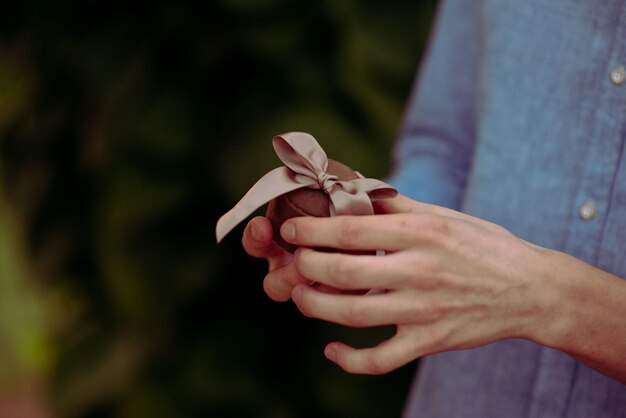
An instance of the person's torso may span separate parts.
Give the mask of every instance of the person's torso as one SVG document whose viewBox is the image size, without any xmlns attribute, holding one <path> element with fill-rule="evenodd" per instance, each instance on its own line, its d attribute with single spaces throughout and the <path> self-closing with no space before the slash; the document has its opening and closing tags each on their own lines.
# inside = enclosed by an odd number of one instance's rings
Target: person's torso
<svg viewBox="0 0 626 418">
<path fill-rule="evenodd" d="M 626 128 L 626 74 L 620 66 L 626 67 L 626 2 L 585 0 L 529 0 L 523 1 L 485 0 L 476 2 L 481 18 L 478 39 L 467 39 L 478 52 L 479 93 L 476 104 L 476 143 L 463 204 L 463 211 L 503 226 L 521 238 L 545 247 L 563 251 L 621 277 L 626 277 L 626 166 L 624 144 Z M 434 355 L 424 360 L 404 415 L 419 417 L 626 417 L 626 386 L 581 365 L 565 354 L 527 341 L 507 340 L 478 349 Z"/>
</svg>

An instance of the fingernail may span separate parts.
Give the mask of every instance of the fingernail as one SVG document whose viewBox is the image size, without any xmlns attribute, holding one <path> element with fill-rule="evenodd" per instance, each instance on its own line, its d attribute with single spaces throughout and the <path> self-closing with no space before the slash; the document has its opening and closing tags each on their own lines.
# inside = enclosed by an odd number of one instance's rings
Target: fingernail
<svg viewBox="0 0 626 418">
<path fill-rule="evenodd" d="M 255 225 L 257 224 L 253 221 L 250 226 L 250 233 L 253 239 L 257 241 L 260 241 L 262 237 L 257 225 Z"/>
<path fill-rule="evenodd" d="M 301 302 L 302 298 L 302 287 L 299 286 L 295 288 L 292 293 L 292 299 L 298 306 Z"/>
<path fill-rule="evenodd" d="M 324 353 L 325 357 L 331 361 L 336 362 L 336 356 L 337 358 L 336 350 L 332 349 L 334 348 L 326 347 Z"/>
<path fill-rule="evenodd" d="M 296 233 L 295 226 L 292 221 L 288 221 L 284 223 L 283 224 L 280 231 L 283 238 L 284 239 L 289 242 L 293 242 L 295 239 Z"/>
</svg>

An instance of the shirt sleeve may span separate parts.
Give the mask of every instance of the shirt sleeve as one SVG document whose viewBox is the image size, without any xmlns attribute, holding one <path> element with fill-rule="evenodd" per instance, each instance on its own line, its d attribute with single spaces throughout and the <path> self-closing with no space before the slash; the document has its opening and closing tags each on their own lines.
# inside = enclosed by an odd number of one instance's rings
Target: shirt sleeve
<svg viewBox="0 0 626 418">
<path fill-rule="evenodd" d="M 479 7 L 474 7 L 473 0 L 441 0 L 429 45 L 410 97 L 398 139 L 393 152 L 394 170 L 389 181 L 403 194 L 417 200 L 457 209 L 461 206 L 464 188 L 469 170 L 476 131 L 478 72 L 478 59 L 480 55 L 480 30 Z"/>
</svg>

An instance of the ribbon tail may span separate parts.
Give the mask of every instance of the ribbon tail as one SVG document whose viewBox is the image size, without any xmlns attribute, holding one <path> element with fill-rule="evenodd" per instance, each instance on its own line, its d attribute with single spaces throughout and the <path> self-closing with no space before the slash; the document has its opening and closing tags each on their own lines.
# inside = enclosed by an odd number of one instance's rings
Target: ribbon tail
<svg viewBox="0 0 626 418">
<path fill-rule="evenodd" d="M 397 190 L 391 186 L 379 180 L 375 179 L 366 179 L 358 180 L 365 183 L 366 192 L 372 201 L 381 199 L 392 198 L 396 197 L 398 194 Z"/>
<path fill-rule="evenodd" d="M 218 243 L 241 222 L 253 213 L 257 209 L 271 200 L 279 196 L 300 188 L 306 187 L 315 182 L 314 180 L 307 182 L 296 182 L 287 167 L 280 167 L 271 171 L 265 175 L 258 181 L 254 185 L 233 208 L 221 217 L 218 221 L 216 227 L 216 238 Z"/>
</svg>

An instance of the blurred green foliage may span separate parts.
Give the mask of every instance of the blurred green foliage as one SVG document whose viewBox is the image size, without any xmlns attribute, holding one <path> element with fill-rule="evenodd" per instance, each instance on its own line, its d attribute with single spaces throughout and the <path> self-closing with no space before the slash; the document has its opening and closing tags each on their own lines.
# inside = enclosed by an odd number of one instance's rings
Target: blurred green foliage
<svg viewBox="0 0 626 418">
<path fill-rule="evenodd" d="M 54 349 L 43 357 L 54 359 L 50 376 L 53 410 L 58 416 L 117 417 L 380 417 L 399 416 L 413 370 L 409 366 L 384 377 L 349 376 L 322 358 L 324 343 L 336 339 L 362 346 L 376 343 L 394 330 L 352 330 L 303 318 L 291 304 L 277 304 L 266 299 L 261 285 L 266 263 L 246 257 L 238 242 L 242 226 L 217 247 L 212 232 L 217 218 L 232 206 L 260 176 L 279 164 L 269 142 L 274 134 L 298 129 L 314 134 L 329 155 L 372 177 L 384 177 L 389 167 L 389 153 L 432 17 L 435 1 L 355 1 L 219 0 L 200 2 L 156 1 L 146 6 L 125 2 L 35 0 L 4 5 L 0 18 L 0 192 L 24 238 L 28 269 L 46 291 L 41 300 Z M 5 278 L 23 279 L 16 269 L 0 268 Z M 9 224 L 7 212 L 0 210 L 0 228 Z"/>
</svg>

